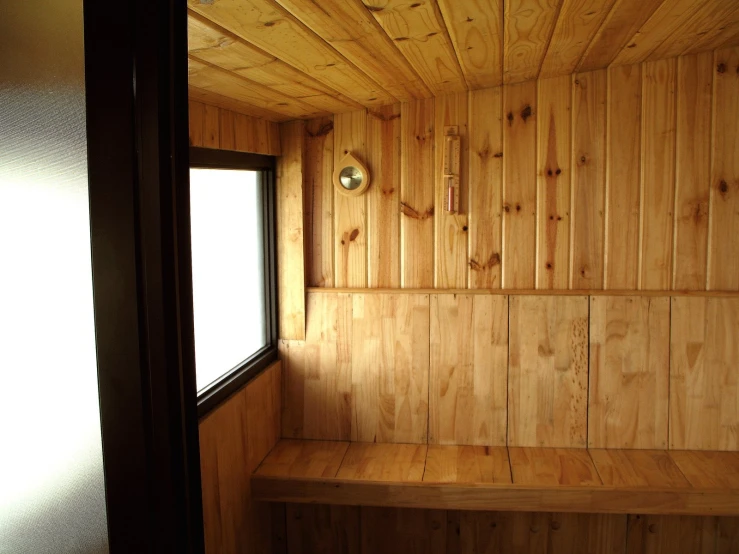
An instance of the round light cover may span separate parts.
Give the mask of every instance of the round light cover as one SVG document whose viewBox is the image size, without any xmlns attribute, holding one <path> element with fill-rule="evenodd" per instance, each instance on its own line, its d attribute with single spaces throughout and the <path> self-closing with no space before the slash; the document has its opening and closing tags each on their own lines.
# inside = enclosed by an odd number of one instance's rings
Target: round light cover
<svg viewBox="0 0 739 554">
<path fill-rule="evenodd" d="M 349 196 L 358 196 L 364 193 L 367 189 L 370 183 L 370 175 L 368 169 L 348 150 L 335 169 L 333 176 L 334 187 L 342 194 Z"/>
</svg>

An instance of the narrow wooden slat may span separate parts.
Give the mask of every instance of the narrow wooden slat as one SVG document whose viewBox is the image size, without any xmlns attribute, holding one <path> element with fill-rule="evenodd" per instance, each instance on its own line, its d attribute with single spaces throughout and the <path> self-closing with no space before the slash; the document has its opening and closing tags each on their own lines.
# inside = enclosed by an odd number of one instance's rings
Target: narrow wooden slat
<svg viewBox="0 0 739 554">
<path fill-rule="evenodd" d="M 502 192 L 503 144 L 502 87 L 472 91 L 469 100 L 469 177 L 468 181 L 469 193 L 469 285 L 471 289 L 480 288 L 501 288 Z"/>
<path fill-rule="evenodd" d="M 219 148 L 225 150 L 235 150 L 235 113 L 229 110 L 224 109 L 220 109 L 219 120 Z"/>
<path fill-rule="evenodd" d="M 594 463 L 603 484 L 607 486 L 671 488 L 683 488 L 692 486 L 688 481 L 666 451 L 656 450 L 642 450 L 590 449 L 589 453 Z"/>
<path fill-rule="evenodd" d="M 642 66 L 610 67 L 608 77 L 608 118 L 606 194 L 606 237 L 604 289 L 637 289 L 638 276 L 640 208 L 641 138 Z"/>
<path fill-rule="evenodd" d="M 508 399 L 508 445 L 515 446 L 585 447 L 587 428 L 588 348 L 588 302 L 587 297 L 524 297 L 510 297 L 509 321 L 510 329 Z"/>
<path fill-rule="evenodd" d="M 582 72 L 600 69 L 608 66 L 629 42 L 638 30 L 660 6 L 664 0 L 616 0 L 609 14 L 592 40 L 577 69 Z"/>
<path fill-rule="evenodd" d="M 401 137 L 400 104 L 395 104 L 371 110 L 367 120 L 368 167 L 372 177 L 372 183 L 367 193 L 367 207 L 369 262 L 368 287 L 377 287 L 400 288 L 400 186 L 401 164 Z"/>
<path fill-rule="evenodd" d="M 348 196 L 334 189 L 334 282 L 336 286 L 367 287 L 367 235 L 366 196 Z M 367 117 L 366 110 L 334 115 L 334 169 L 338 168 L 343 157 L 350 152 L 365 164 L 367 159 Z"/>
<path fill-rule="evenodd" d="M 304 478 L 330 478 L 336 476 L 342 461 L 349 446 L 348 442 L 322 441 L 303 441 L 282 439 L 272 450 L 256 471 L 256 475 Z"/>
<path fill-rule="evenodd" d="M 711 134 L 711 108 L 713 69 L 713 55 L 708 53 L 678 58 L 677 90 L 675 226 L 672 288 L 700 290 L 706 288 L 708 219 L 710 186 Z"/>
<path fill-rule="evenodd" d="M 353 295 L 352 349 L 352 441 L 402 443 L 425 443 L 427 439 L 428 407 L 429 325 L 429 295 Z"/>
<path fill-rule="evenodd" d="M 435 99 L 435 124 L 434 128 L 435 160 L 435 205 L 437 209 L 435 216 L 435 242 L 436 246 L 435 267 L 435 287 L 440 288 L 467 288 L 468 265 L 467 261 L 468 221 L 467 187 L 469 167 L 469 149 L 467 125 L 468 111 L 467 92 L 442 96 Z M 456 214 L 447 213 L 447 185 L 444 176 L 444 142 L 445 130 L 450 126 L 457 127 L 457 134 L 460 138 L 460 178 L 459 205 Z"/>
<path fill-rule="evenodd" d="M 503 447 L 473 446 L 451 446 L 429 445 L 427 454 L 425 471 L 423 478 L 423 482 L 458 483 L 511 483 L 511 474 L 507 449 Z"/>
<path fill-rule="evenodd" d="M 444 444 L 504 445 L 506 441 L 506 387 L 507 381 L 506 360 L 508 336 L 507 298 L 503 297 L 456 295 L 431 295 L 431 306 L 429 405 L 429 444 Z"/>
<path fill-rule="evenodd" d="M 381 84 L 383 88 L 400 101 L 432 96 L 430 92 L 403 56 L 379 27 L 369 11 L 359 2 L 340 0 L 325 0 L 319 5 L 309 0 L 277 0 L 282 6 L 366 74 Z"/>
<path fill-rule="evenodd" d="M 585 51 L 614 4 L 614 0 L 563 0 L 551 39 L 542 64 L 540 77 L 544 78 L 564 75 L 568 75 L 574 72 Z"/>
<path fill-rule="evenodd" d="M 601 480 L 587 450 L 583 449 L 555 448 L 526 448 L 510 447 L 509 451 L 510 461 L 514 484 L 519 485 L 555 486 L 559 485 L 582 486 L 588 485 L 593 486 L 601 485 Z"/>
<path fill-rule="evenodd" d="M 280 130 L 282 156 L 278 159 L 276 185 L 277 245 L 277 262 L 279 267 L 290 267 L 291 271 L 277 271 L 277 284 L 280 297 L 279 310 L 279 338 L 300 340 L 305 337 L 305 292 L 303 230 L 303 186 L 302 159 L 304 124 L 301 120 L 282 125 Z"/>
<path fill-rule="evenodd" d="M 402 444 L 392 445 L 376 443 L 351 443 L 345 455 L 337 474 L 337 479 L 380 481 L 409 482 L 420 482 L 423 476 L 427 446 Z"/>
<path fill-rule="evenodd" d="M 304 155 L 304 190 L 306 278 L 308 286 L 327 287 L 334 287 L 334 227 L 333 223 L 334 189 L 333 181 L 334 159 L 334 125 L 332 116 L 306 121 Z"/>
<path fill-rule="evenodd" d="M 443 18 L 435 1 L 427 2 L 409 3 L 405 0 L 362 0 L 364 4 L 420 77 L 435 96 L 449 93 L 465 91 L 467 87 Z"/>
<path fill-rule="evenodd" d="M 687 40 L 683 41 L 689 44 L 688 48 L 681 51 L 683 56 L 703 52 L 708 52 L 717 49 L 721 49 L 739 45 L 739 6 L 735 5 L 734 11 L 730 13 L 719 11 L 713 14 L 708 14 L 707 18 L 701 21 L 696 26 L 696 32 L 693 36 L 688 35 Z"/>
<path fill-rule="evenodd" d="M 287 554 L 314 554 L 319 547 L 325 552 L 340 552 L 344 554 L 360 554 L 360 508 L 356 506 L 288 504 L 285 511 L 287 535 Z"/>
<path fill-rule="evenodd" d="M 262 461 L 278 442 L 281 435 L 280 415 L 281 399 L 281 363 L 278 361 L 251 382 L 246 388 L 245 395 L 247 432 L 248 438 L 246 464 L 249 473 L 253 472 Z"/>
<path fill-rule="evenodd" d="M 731 489 L 735 490 L 739 488 L 739 452 L 712 452 L 682 451 L 670 451 L 669 455 L 689 481 L 693 487 L 701 489 Z"/>
<path fill-rule="evenodd" d="M 203 131 L 203 147 L 210 148 L 220 148 L 220 108 L 206 104 L 204 106 Z"/>
<path fill-rule="evenodd" d="M 305 385 L 306 375 L 305 352 L 305 341 L 291 340 L 278 340 L 278 352 L 282 367 L 282 388 L 281 417 L 282 437 L 295 437 L 299 438 L 303 437 L 304 421 Z"/>
<path fill-rule="evenodd" d="M 739 551 L 739 518 L 721 517 L 718 520 L 718 526 L 717 547 L 716 554 L 730 554 Z"/>
<path fill-rule="evenodd" d="M 456 0 L 437 0 L 447 27 L 469 90 L 475 90 L 502 85 L 503 23 L 503 0 L 474 0 L 462 3 Z"/>
<path fill-rule="evenodd" d="M 671 554 L 675 553 L 696 554 L 714 554 L 716 547 L 716 533 L 717 521 L 715 517 L 695 517 L 689 516 L 677 517 L 653 515 L 628 515 L 628 533 L 626 543 L 626 554 Z"/>
<path fill-rule="evenodd" d="M 188 0 L 188 6 L 194 11 L 293 67 L 298 70 L 315 78 L 340 93 L 365 106 L 383 105 L 392 102 L 393 97 L 306 27 L 272 0 L 223 0 L 206 5 L 197 0 Z"/>
<path fill-rule="evenodd" d="M 361 507 L 361 554 L 411 553 L 440 554 L 445 554 L 446 540 L 445 512 L 441 510 L 429 510 L 421 509 L 409 510 L 394 508 L 381 508 Z M 343 548 L 335 551 L 344 552 Z"/>
<path fill-rule="evenodd" d="M 713 162 L 710 198 L 709 265 L 708 288 L 714 290 L 739 290 L 739 206 L 739 128 L 736 124 L 739 113 L 739 74 L 736 70 L 739 65 L 739 47 L 715 52 L 714 61 L 713 133 L 712 150 Z"/>
<path fill-rule="evenodd" d="M 590 296 L 600 297 L 607 296 L 635 296 L 652 298 L 668 296 L 676 298 L 680 297 L 697 298 L 739 298 L 738 292 L 684 290 L 660 291 L 607 290 L 597 289 L 575 289 L 559 290 L 554 293 L 550 290 L 524 289 L 448 289 L 441 291 L 432 288 L 382 289 L 350 288 L 330 288 L 330 289 L 311 287 L 306 292 L 313 293 L 335 294 L 339 293 L 390 294 L 462 294 L 480 296 L 540 296 L 544 297 L 555 296 L 559 297 Z"/>
<path fill-rule="evenodd" d="M 597 289 L 603 286 L 604 223 L 606 115 L 607 77 L 606 70 L 582 74 L 575 74 L 573 82 L 573 154 L 572 209 L 570 287 L 575 289 L 582 288 Z"/>
<path fill-rule="evenodd" d="M 278 123 L 238 113 L 234 113 L 233 129 L 234 139 L 234 149 L 238 151 L 256 153 L 277 156 L 281 156 L 280 135 L 280 128 Z"/>
<path fill-rule="evenodd" d="M 504 83 L 518 83 L 535 79 L 539 76 L 539 72 L 557 19 L 561 0 L 505 0 L 504 15 Z"/>
<path fill-rule="evenodd" d="M 401 267 L 401 287 L 407 288 L 433 287 L 434 247 L 433 235 L 434 225 L 434 99 L 429 99 L 401 104 L 401 225 L 400 245 Z"/>
<path fill-rule="evenodd" d="M 189 131 L 190 145 L 196 147 L 203 147 L 203 122 L 205 106 L 203 103 L 190 100 L 189 103 Z"/>
<path fill-rule="evenodd" d="M 538 157 L 537 176 L 538 190 L 537 225 L 538 229 L 536 283 L 536 289 L 566 289 L 569 285 L 569 270 L 571 178 L 570 164 L 571 158 L 571 77 L 565 76 L 549 79 L 543 79 L 538 82 L 538 98 L 539 124 L 537 128 L 537 147 Z"/>
<path fill-rule="evenodd" d="M 739 411 L 736 400 L 739 396 L 739 378 L 736 371 L 736 361 L 739 357 L 739 299 L 701 298 L 673 298 L 671 314 L 670 405 L 670 449 L 735 450 L 739 448 Z"/>
<path fill-rule="evenodd" d="M 532 81 L 527 83 L 505 86 L 503 93 L 503 111 L 504 115 L 503 136 L 503 237 L 502 288 L 534 288 L 536 256 L 536 145 L 537 107 L 536 83 Z"/>
<path fill-rule="evenodd" d="M 674 220 L 676 101 L 675 97 L 676 77 L 676 59 L 645 63 L 644 67 L 643 82 L 641 193 L 641 265 L 639 289 L 667 290 L 671 287 L 672 247 Z"/>
<path fill-rule="evenodd" d="M 665 449 L 668 445 L 670 304 L 668 298 L 614 297 L 590 297 L 590 353 L 588 419 L 588 447 L 593 448 L 643 448 Z"/>
</svg>

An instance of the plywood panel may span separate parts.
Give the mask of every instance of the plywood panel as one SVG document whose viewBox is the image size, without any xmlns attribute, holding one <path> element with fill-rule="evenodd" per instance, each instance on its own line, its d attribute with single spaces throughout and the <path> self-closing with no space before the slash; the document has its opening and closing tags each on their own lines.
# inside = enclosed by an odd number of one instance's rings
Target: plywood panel
<svg viewBox="0 0 739 554">
<path fill-rule="evenodd" d="M 711 107 L 713 72 L 713 57 L 711 52 L 679 58 L 677 74 L 676 160 L 675 225 L 673 265 L 673 289 L 701 290 L 706 288 L 707 265 L 707 243 L 709 212 L 711 141 Z"/>
<path fill-rule="evenodd" d="M 503 95 L 504 125 L 503 138 L 504 142 L 503 219 L 503 250 L 502 283 L 503 288 L 525 289 L 534 287 L 536 254 L 536 135 L 537 105 L 536 82 L 531 82 L 504 87 Z"/>
<path fill-rule="evenodd" d="M 611 67 L 608 71 L 608 117 L 606 203 L 606 242 L 604 288 L 616 290 L 636 290 L 638 283 L 638 256 L 640 221 L 641 132 L 642 68 L 638 66 Z"/>
<path fill-rule="evenodd" d="M 469 122 L 469 236 L 470 266 L 469 283 L 470 288 L 501 288 L 502 194 L 503 141 L 502 100 L 502 87 L 471 92 L 469 100 L 470 117 Z"/>
<path fill-rule="evenodd" d="M 304 187 L 306 279 L 308 286 L 334 287 L 334 228 L 333 223 L 334 189 L 332 178 L 334 167 L 334 137 L 332 116 L 306 121 L 304 152 Z"/>
<path fill-rule="evenodd" d="M 714 554 L 716 546 L 716 540 L 717 518 L 713 517 L 636 515 L 628 515 L 627 554 Z"/>
<path fill-rule="evenodd" d="M 369 112 L 367 121 L 368 151 L 368 168 L 372 177 L 372 183 L 367 193 L 367 207 L 369 262 L 368 286 L 372 288 L 381 287 L 400 288 L 400 250 L 399 246 L 400 228 L 401 125 L 400 118 L 401 109 L 399 103 L 375 109 Z"/>
<path fill-rule="evenodd" d="M 510 332 L 508 399 L 508 445 L 516 446 L 586 447 L 588 369 L 587 354 L 588 332 L 587 328 L 588 312 L 587 297 L 551 297 L 511 296 L 509 316 Z"/>
<path fill-rule="evenodd" d="M 345 506 L 298 504 L 288 504 L 286 506 L 287 550 L 288 554 L 305 554 L 324 553 L 359 554 L 360 534 L 360 508 L 356 506 Z"/>
<path fill-rule="evenodd" d="M 736 123 L 739 116 L 739 74 L 736 70 L 739 66 L 739 47 L 716 52 L 714 58 L 713 153 L 713 164 L 710 195 L 709 266 L 708 288 L 712 290 L 739 290 L 739 207 L 739 128 Z"/>
<path fill-rule="evenodd" d="M 570 185 L 571 135 L 571 80 L 569 76 L 539 80 L 538 85 L 538 99 L 539 123 L 537 127 L 537 151 L 538 155 L 537 176 L 538 199 L 537 216 L 538 237 L 537 248 L 536 289 L 567 289 L 569 284 L 570 209 L 571 191 Z"/>
<path fill-rule="evenodd" d="M 462 3 L 456 0 L 437 0 L 447 27 L 468 87 L 473 90 L 502 85 L 503 17 L 503 0 L 474 0 Z"/>
<path fill-rule="evenodd" d="M 430 368 L 429 388 L 429 444 L 442 444 L 504 445 L 506 441 L 506 364 L 508 329 L 508 313 L 507 298 L 503 296 L 481 296 L 444 294 L 431 296 Z"/>
<path fill-rule="evenodd" d="M 335 271 L 334 282 L 336 287 L 367 287 L 367 238 L 366 195 L 348 196 L 334 190 L 334 265 Z M 366 109 L 342 114 L 334 115 L 334 168 L 339 167 L 342 158 L 350 152 L 365 164 L 367 159 L 367 118 Z"/>
<path fill-rule="evenodd" d="M 455 92 L 466 91 L 466 84 L 449 36 L 445 23 L 436 2 L 428 2 L 410 3 L 405 0 L 362 0 L 365 5 L 428 87 L 435 96 Z"/>
<path fill-rule="evenodd" d="M 446 542 L 446 512 L 442 510 L 431 510 L 361 507 L 361 554 L 368 554 L 444 554 Z"/>
<path fill-rule="evenodd" d="M 505 0 L 504 15 L 504 83 L 519 83 L 537 78 L 551 37 L 558 14 L 559 0 Z"/>
<path fill-rule="evenodd" d="M 590 376 L 588 413 L 588 447 L 593 448 L 646 448 L 667 449 L 668 414 L 670 311 L 669 298 L 621 297 L 590 297 Z"/>
<path fill-rule="evenodd" d="M 281 146 L 282 156 L 278 159 L 276 177 L 277 262 L 278 267 L 291 269 L 277 272 L 277 286 L 280 297 L 279 308 L 279 338 L 300 340 L 305 337 L 305 289 L 303 219 L 303 175 L 302 166 L 303 138 L 305 130 L 303 121 L 295 121 L 281 125 Z"/>
<path fill-rule="evenodd" d="M 402 443 L 425 443 L 427 438 L 428 408 L 429 326 L 429 295 L 390 295 L 354 294 L 353 299 L 352 348 L 352 440 L 367 442 Z"/>
<path fill-rule="evenodd" d="M 672 299 L 670 386 L 670 448 L 679 449 L 722 450 L 739 450 L 739 377 L 736 370 L 736 364 L 739 357 L 739 300 L 735 298 L 695 298 L 677 297 Z"/>
<path fill-rule="evenodd" d="M 468 110 L 467 93 L 444 95 L 435 99 L 435 204 L 438 208 L 435 219 L 435 241 L 436 247 L 435 270 L 435 287 L 440 288 L 467 288 L 467 274 L 468 204 L 467 200 L 468 162 L 468 135 L 467 126 Z M 447 210 L 447 185 L 444 177 L 444 136 L 452 131 L 452 125 L 460 138 L 460 176 L 459 206 L 456 214 L 450 214 Z"/>
<path fill-rule="evenodd" d="M 603 287 L 604 223 L 606 115 L 607 76 L 605 70 L 582 74 L 576 74 L 573 78 L 573 160 L 571 254 L 570 286 L 574 289 L 599 289 Z"/>
<path fill-rule="evenodd" d="M 401 233 L 400 237 L 401 273 L 401 288 L 429 288 L 433 287 L 434 263 L 434 130 L 434 99 L 401 104 L 401 205 Z"/>
<path fill-rule="evenodd" d="M 639 288 L 655 290 L 668 290 L 671 285 L 673 223 L 675 179 L 675 129 L 676 107 L 675 91 L 676 83 L 676 59 L 645 63 L 644 67 L 643 82 L 642 140 L 642 158 L 641 247 L 640 251 L 641 261 Z"/>
</svg>

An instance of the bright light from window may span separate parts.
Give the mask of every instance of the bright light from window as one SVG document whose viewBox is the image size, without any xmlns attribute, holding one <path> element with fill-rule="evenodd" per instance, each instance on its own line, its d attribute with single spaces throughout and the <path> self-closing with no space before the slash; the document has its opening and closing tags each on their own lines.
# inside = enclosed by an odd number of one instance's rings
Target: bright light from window
<svg viewBox="0 0 739 554">
<path fill-rule="evenodd" d="M 262 206 L 262 195 L 256 171 L 210 169 L 191 169 L 190 176 L 193 289 L 197 388 L 200 392 L 249 357 L 266 344 L 264 261 Z"/>
</svg>

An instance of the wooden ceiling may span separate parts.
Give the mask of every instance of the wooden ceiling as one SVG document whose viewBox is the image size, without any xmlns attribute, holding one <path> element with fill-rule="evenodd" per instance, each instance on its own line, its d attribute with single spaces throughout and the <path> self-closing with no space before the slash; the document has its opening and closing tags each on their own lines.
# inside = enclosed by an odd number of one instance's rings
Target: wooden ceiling
<svg viewBox="0 0 739 554">
<path fill-rule="evenodd" d="M 191 98 L 276 121 L 311 117 L 450 93 L 665 58 L 739 44 L 739 0 L 188 0 L 190 94 Z"/>
</svg>

